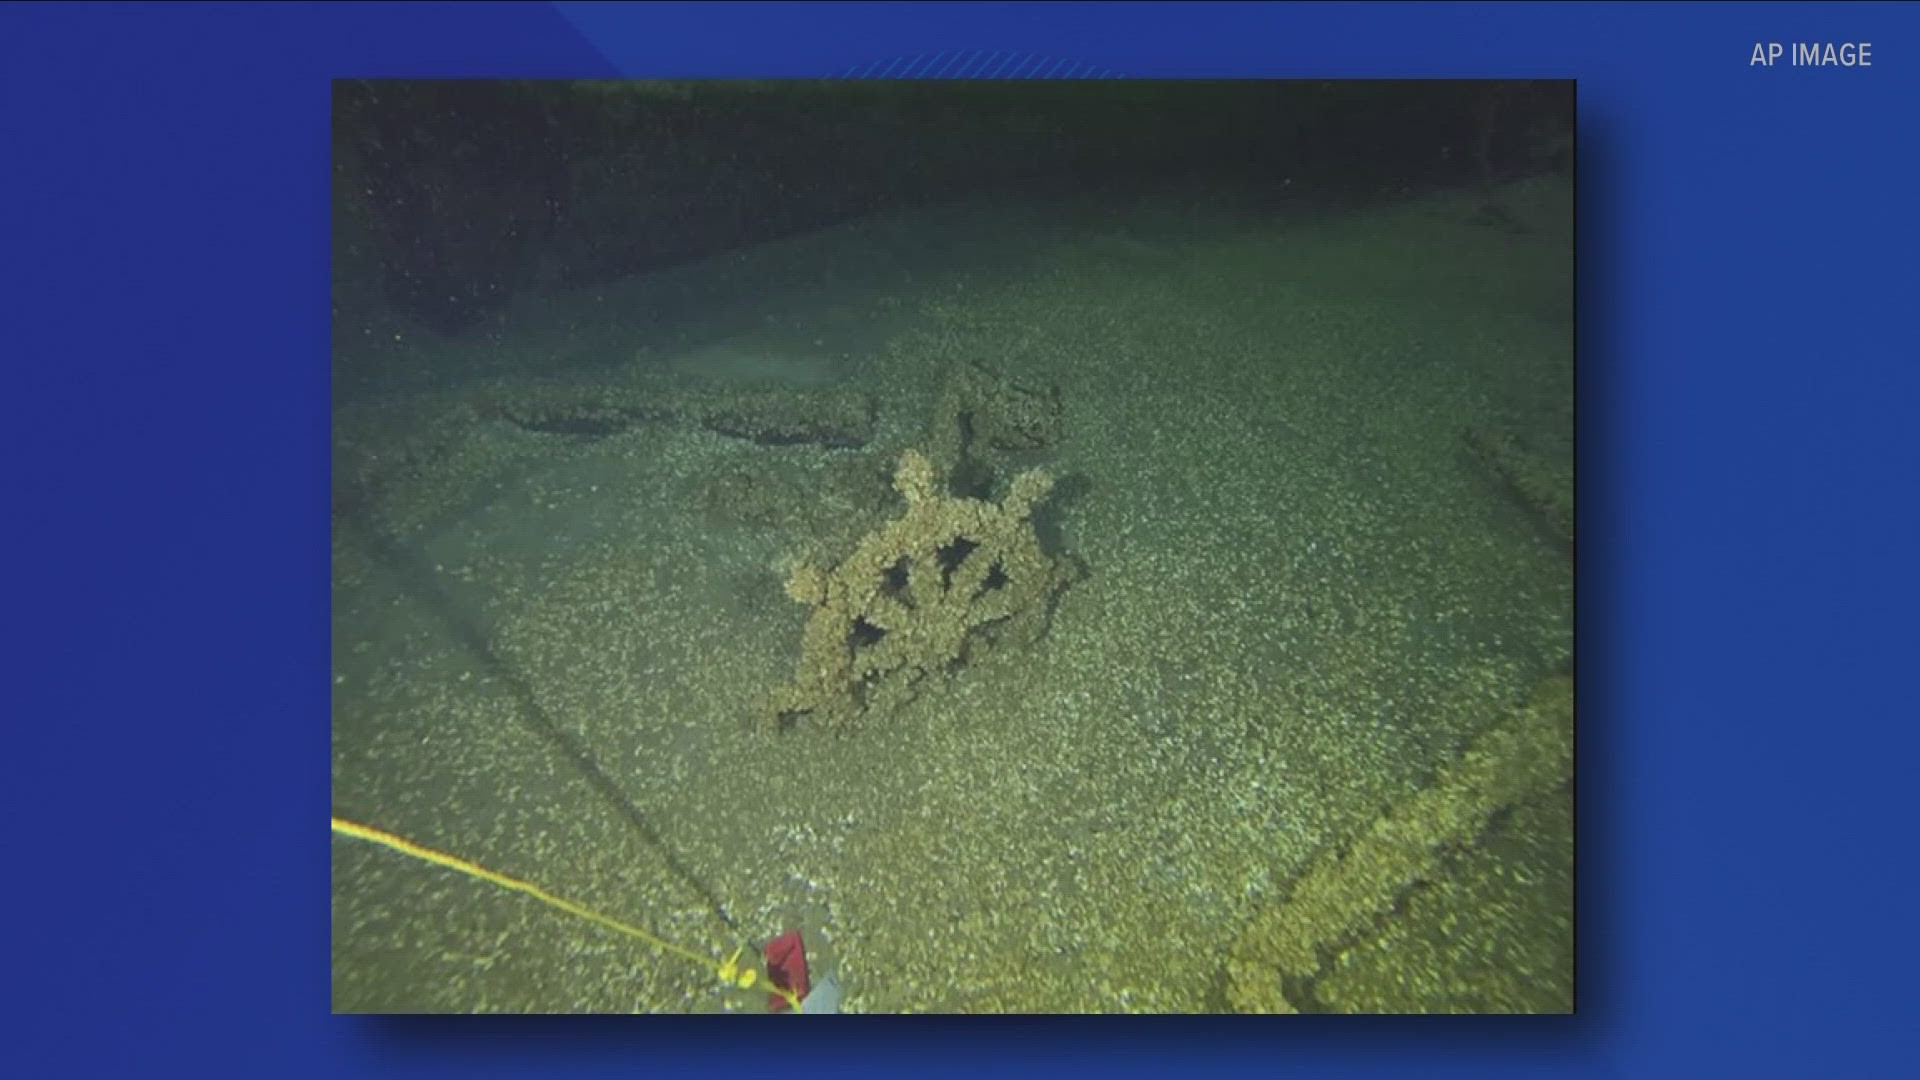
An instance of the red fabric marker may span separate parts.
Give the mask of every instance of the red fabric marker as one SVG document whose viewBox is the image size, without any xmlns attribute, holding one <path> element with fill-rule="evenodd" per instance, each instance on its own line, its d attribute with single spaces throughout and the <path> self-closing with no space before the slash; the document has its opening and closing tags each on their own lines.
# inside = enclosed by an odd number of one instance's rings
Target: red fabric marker
<svg viewBox="0 0 1920 1080">
<path fill-rule="evenodd" d="M 801 933 L 797 930 L 788 932 L 770 941 L 765 950 L 766 968 L 770 981 L 776 986 L 791 993 L 802 1001 L 811 992 L 805 951 Z M 790 1008 L 787 999 L 779 994 L 770 994 L 769 1011 L 780 1012 Z"/>
</svg>

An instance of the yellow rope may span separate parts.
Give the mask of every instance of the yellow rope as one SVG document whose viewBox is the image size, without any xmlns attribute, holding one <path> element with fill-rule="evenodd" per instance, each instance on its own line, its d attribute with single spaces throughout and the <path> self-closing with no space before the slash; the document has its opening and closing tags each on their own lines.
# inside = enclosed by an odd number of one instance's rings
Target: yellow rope
<svg viewBox="0 0 1920 1080">
<path fill-rule="evenodd" d="M 412 857 L 459 872 L 526 895 L 558 909 L 645 942 L 661 951 L 687 960 L 710 970 L 722 981 L 732 987 L 748 990 L 759 980 L 759 971 L 751 966 L 740 968 L 738 961 L 743 949 L 736 949 L 731 957 L 722 961 L 664 940 L 641 928 L 624 923 L 547 892 L 536 885 L 503 875 L 466 860 L 424 847 L 384 831 L 332 817 L 332 832 L 379 844 Z M 769 983 L 769 990 L 785 998 L 797 1010 L 801 1007 L 797 996 Z"/>
</svg>

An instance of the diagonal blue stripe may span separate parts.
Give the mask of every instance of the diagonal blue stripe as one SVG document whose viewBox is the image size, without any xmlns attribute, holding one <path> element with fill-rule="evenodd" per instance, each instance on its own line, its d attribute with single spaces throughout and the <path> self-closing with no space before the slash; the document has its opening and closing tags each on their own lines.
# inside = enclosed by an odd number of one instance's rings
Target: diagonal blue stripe
<svg viewBox="0 0 1920 1080">
<path fill-rule="evenodd" d="M 906 79 L 1108 79 L 1125 77 L 1114 70 L 1066 58 L 1050 58 L 1033 53 L 1024 54 L 979 49 L 966 51 L 941 52 L 873 60 L 862 66 L 851 67 L 833 78 Z"/>
</svg>

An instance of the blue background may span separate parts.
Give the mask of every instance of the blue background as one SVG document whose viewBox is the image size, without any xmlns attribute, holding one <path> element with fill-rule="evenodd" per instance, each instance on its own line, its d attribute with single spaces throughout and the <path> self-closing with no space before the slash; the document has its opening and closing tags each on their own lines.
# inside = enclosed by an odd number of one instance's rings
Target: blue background
<svg viewBox="0 0 1920 1080">
<path fill-rule="evenodd" d="M 886 1069 L 945 1075 L 1004 1066 L 1147 1075 L 1194 1067 L 1204 1073 L 1885 1075 L 1913 1069 L 1911 878 L 1916 487 L 1920 386 L 1910 315 L 1920 281 L 1914 118 L 1920 107 L 1920 9 L 1910 6 L 971 5 L 252 7 L 0 8 L 0 430 L 5 467 L 4 851 L 10 1031 L 0 1037 L 0 1071 L 26 1076 L 242 1071 L 262 1075 L 644 1075 L 659 1067 L 794 1077 Z M 328 79 L 342 75 L 821 75 L 972 49 L 1062 59 L 1125 75 L 1565 77 L 1579 79 L 1581 174 L 1580 1016 L 1567 1021 L 909 1021 L 742 1031 L 740 1022 L 370 1021 L 329 1016 L 328 897 Z M 1754 41 L 1873 41 L 1868 69 L 1750 68 Z"/>
</svg>

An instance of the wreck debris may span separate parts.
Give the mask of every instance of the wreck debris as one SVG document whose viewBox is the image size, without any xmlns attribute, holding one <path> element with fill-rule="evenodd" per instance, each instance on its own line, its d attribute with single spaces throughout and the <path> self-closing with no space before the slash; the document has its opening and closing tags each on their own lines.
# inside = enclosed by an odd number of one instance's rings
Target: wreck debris
<svg viewBox="0 0 1920 1080">
<path fill-rule="evenodd" d="M 767 445 L 811 444 L 832 448 L 863 447 L 873 436 L 874 404 L 868 395 L 847 390 L 762 387 L 651 386 L 643 388 L 611 387 L 584 390 L 528 388 L 488 394 L 475 401 L 475 411 L 481 418 L 503 420 L 530 431 L 591 437 L 609 436 L 641 422 L 660 421 L 691 424 L 719 434 Z"/>
<path fill-rule="evenodd" d="M 977 363 L 961 362 L 948 369 L 927 434 L 927 456 L 944 475 L 952 477 L 968 463 L 969 456 L 984 451 L 1015 451 L 1039 449 L 1053 444 L 1060 436 L 1062 406 L 1058 387 L 1026 387 Z"/>
<path fill-rule="evenodd" d="M 1236 940 L 1227 965 L 1227 998 L 1237 1012 L 1293 1013 L 1304 1005 L 1299 988 L 1312 984 L 1325 953 L 1353 939 L 1390 911 L 1409 888 L 1440 873 L 1448 848 L 1475 842 L 1496 813 L 1521 801 L 1546 795 L 1565 783 L 1572 770 L 1574 684 L 1570 677 L 1556 676 L 1539 683 L 1529 704 L 1478 737 L 1466 753 L 1428 786 L 1387 811 L 1350 845 L 1317 858 L 1282 901 L 1266 906 Z"/>
<path fill-rule="evenodd" d="M 1514 432 L 1494 429 L 1474 429 L 1462 436 L 1473 458 L 1504 484 L 1513 497 L 1557 538 L 1571 548 L 1575 541 L 1574 488 L 1570 448 L 1561 454 L 1547 453 Z"/>
</svg>

